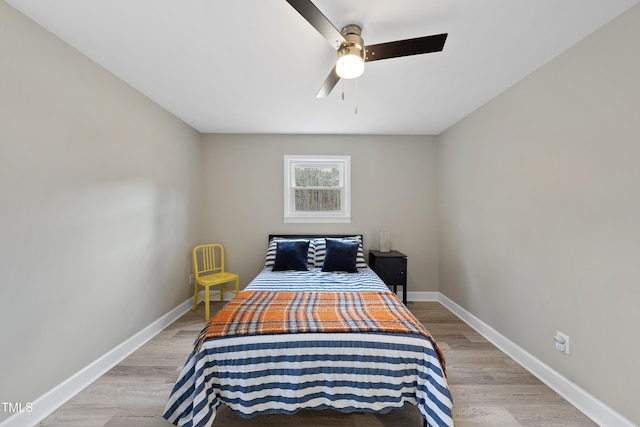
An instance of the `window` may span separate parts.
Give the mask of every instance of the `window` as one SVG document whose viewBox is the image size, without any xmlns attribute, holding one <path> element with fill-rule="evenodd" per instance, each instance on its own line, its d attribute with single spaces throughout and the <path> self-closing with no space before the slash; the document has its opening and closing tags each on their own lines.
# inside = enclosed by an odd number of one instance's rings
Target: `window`
<svg viewBox="0 0 640 427">
<path fill-rule="evenodd" d="M 339 222 L 350 222 L 350 156 L 284 156 L 284 176 L 285 180 L 284 203 L 284 222 L 314 222 L 318 223 Z"/>
</svg>

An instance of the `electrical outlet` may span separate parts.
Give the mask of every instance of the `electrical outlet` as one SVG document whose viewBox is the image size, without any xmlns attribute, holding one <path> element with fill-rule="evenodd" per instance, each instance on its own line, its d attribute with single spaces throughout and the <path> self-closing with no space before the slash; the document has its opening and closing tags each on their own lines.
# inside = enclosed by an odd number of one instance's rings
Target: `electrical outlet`
<svg viewBox="0 0 640 427">
<path fill-rule="evenodd" d="M 557 332 L 554 338 L 555 344 L 556 349 L 566 354 L 570 354 L 570 340 L 569 336 L 561 332 L 557 331 Z"/>
<path fill-rule="evenodd" d="M 190 285 L 193 285 L 194 283 L 194 274 L 190 274 L 188 280 Z"/>
</svg>

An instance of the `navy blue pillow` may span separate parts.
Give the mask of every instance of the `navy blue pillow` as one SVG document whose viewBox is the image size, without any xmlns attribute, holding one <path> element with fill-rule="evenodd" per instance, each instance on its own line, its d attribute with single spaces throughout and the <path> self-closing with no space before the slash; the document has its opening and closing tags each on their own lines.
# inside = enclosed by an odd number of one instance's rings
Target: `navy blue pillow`
<svg viewBox="0 0 640 427">
<path fill-rule="evenodd" d="M 309 245 L 309 241 L 278 241 L 274 263 L 272 271 L 278 271 L 295 270 L 304 271 L 308 270 L 308 265 L 307 254 Z"/>
<path fill-rule="evenodd" d="M 322 271 L 326 272 L 335 271 L 340 271 L 354 273 L 358 271 L 356 265 L 356 259 L 359 246 L 359 241 L 354 241 L 344 240 L 326 239 L 326 251 Z"/>
</svg>

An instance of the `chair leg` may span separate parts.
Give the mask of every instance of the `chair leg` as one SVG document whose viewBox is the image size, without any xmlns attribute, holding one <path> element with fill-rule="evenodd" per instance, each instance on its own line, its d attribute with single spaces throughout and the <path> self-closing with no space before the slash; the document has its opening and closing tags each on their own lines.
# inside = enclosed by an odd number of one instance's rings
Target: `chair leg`
<svg viewBox="0 0 640 427">
<path fill-rule="evenodd" d="M 205 286 L 205 312 L 205 317 L 207 321 L 210 319 L 210 297 L 209 286 Z"/>
<path fill-rule="evenodd" d="M 239 278 L 236 278 L 235 281 L 235 294 L 237 295 L 239 292 Z"/>
</svg>

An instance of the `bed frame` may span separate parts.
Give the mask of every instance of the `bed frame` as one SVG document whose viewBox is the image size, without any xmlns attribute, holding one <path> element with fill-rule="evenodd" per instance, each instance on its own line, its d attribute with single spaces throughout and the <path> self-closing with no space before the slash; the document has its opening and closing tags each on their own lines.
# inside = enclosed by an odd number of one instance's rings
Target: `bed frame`
<svg viewBox="0 0 640 427">
<path fill-rule="evenodd" d="M 269 242 L 275 237 L 280 237 L 290 239 L 300 238 L 301 239 L 328 238 L 337 238 L 352 237 L 356 236 L 360 237 L 364 246 L 364 239 L 362 234 L 271 234 L 268 236 Z"/>
</svg>

